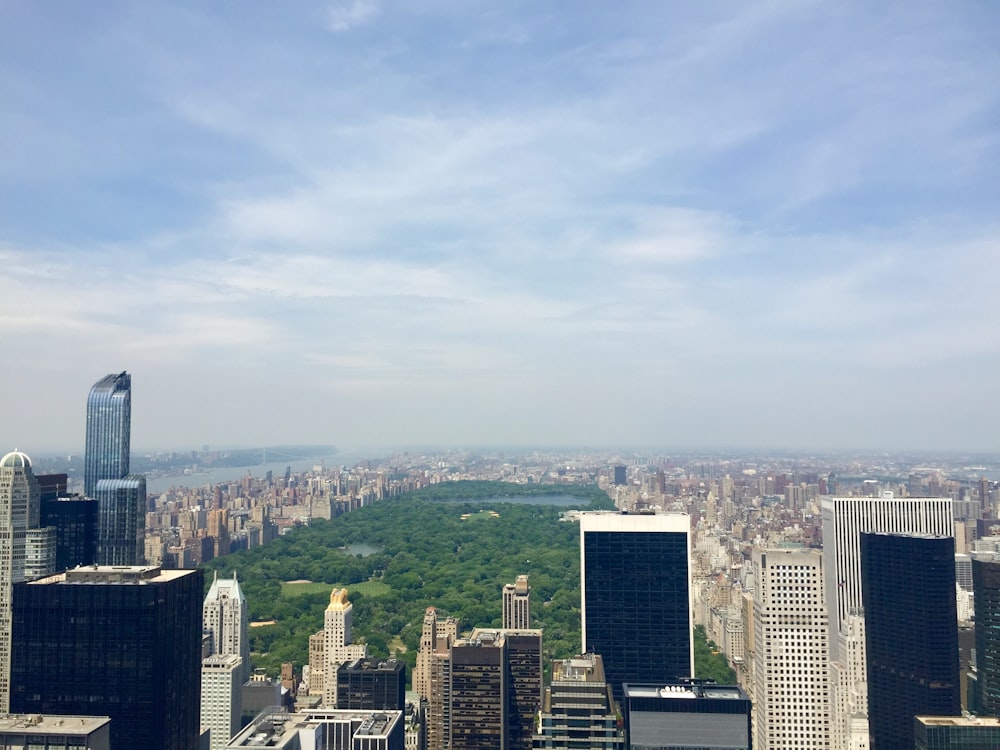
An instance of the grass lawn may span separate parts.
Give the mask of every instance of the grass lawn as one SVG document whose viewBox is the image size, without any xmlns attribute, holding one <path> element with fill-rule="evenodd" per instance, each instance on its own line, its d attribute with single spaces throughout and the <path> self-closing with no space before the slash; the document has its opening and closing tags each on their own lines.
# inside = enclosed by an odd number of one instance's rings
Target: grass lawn
<svg viewBox="0 0 1000 750">
<path fill-rule="evenodd" d="M 320 593 L 329 594 L 335 586 L 327 583 L 317 583 L 309 581 L 294 581 L 281 583 L 282 596 L 286 598 L 305 594 Z M 358 592 L 364 596 L 377 597 L 387 594 L 391 589 L 390 585 L 377 581 L 368 581 L 346 586 L 349 592 Z"/>
</svg>

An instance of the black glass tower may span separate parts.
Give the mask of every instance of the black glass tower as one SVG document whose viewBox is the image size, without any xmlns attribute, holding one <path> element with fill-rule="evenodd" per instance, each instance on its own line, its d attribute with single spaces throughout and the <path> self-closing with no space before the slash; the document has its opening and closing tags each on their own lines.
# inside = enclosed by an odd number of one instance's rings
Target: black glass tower
<svg viewBox="0 0 1000 750">
<path fill-rule="evenodd" d="M 106 375 L 91 388 L 87 403 L 84 487 L 85 496 L 96 497 L 97 482 L 103 479 L 120 479 L 129 474 L 131 397 L 131 385 L 130 376 L 127 372 Z"/>
<path fill-rule="evenodd" d="M 344 663 L 337 669 L 337 708 L 357 710 L 394 710 L 403 711 L 405 707 L 405 694 L 406 674 L 405 663 L 393 659 L 382 661 L 371 658 L 366 658 Z"/>
<path fill-rule="evenodd" d="M 581 517 L 581 552 L 583 651 L 600 654 L 603 659 L 606 678 L 617 700 L 621 700 L 623 683 L 665 683 L 693 676 L 693 654 L 690 593 L 689 540 L 690 518 L 685 514 L 649 514 L 583 513 Z"/>
<path fill-rule="evenodd" d="M 954 537 L 863 533 L 860 540 L 862 597 L 865 619 L 868 675 L 869 729 L 872 750 L 909 750 L 914 747 L 914 720 L 916 716 L 961 716 L 957 609 L 955 592 Z"/>
<path fill-rule="evenodd" d="M 1000 560 L 973 558 L 972 565 L 975 617 L 975 637 L 978 680 L 977 709 L 979 713 L 991 716 L 1000 716 Z"/>
<path fill-rule="evenodd" d="M 81 565 L 89 565 L 96 562 L 97 516 L 97 500 L 80 495 L 70 495 L 67 491 L 67 474 L 38 475 L 41 492 L 41 525 L 56 527 L 56 572 Z"/>
<path fill-rule="evenodd" d="M 34 714 L 106 715 L 111 717 L 111 747 L 150 750 L 189 750 L 199 743 L 203 573 L 199 570 L 163 570 L 153 567 L 92 567 L 73 570 L 14 587 L 12 640 L 11 711 Z"/>
</svg>

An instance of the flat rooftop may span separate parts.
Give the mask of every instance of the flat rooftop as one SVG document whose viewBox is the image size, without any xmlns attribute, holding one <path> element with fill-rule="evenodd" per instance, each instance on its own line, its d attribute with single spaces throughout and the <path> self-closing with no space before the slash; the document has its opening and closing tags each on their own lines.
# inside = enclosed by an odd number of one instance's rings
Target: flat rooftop
<svg viewBox="0 0 1000 750">
<path fill-rule="evenodd" d="M 671 699 L 676 698 L 726 700 L 749 700 L 749 695 L 737 685 L 695 684 L 631 684 L 625 683 L 625 697 L 660 698 Z"/>
<path fill-rule="evenodd" d="M 369 738 L 387 737 L 402 719 L 402 711 L 367 711 L 324 709 L 305 710 L 294 713 L 288 713 L 275 709 L 267 709 L 256 717 L 251 723 L 229 741 L 226 748 L 284 748 L 294 739 L 301 729 L 308 729 L 323 723 L 349 723 L 354 727 L 354 735 Z"/>
<path fill-rule="evenodd" d="M 30 585 L 73 584 L 128 584 L 163 583 L 175 580 L 185 576 L 195 574 L 196 570 L 174 569 L 163 569 L 157 566 L 109 566 L 89 565 L 71 569 L 64 572 L 29 582 Z"/>
<path fill-rule="evenodd" d="M 89 735 L 104 726 L 110 724 L 110 717 L 103 716 L 21 714 L 11 714 L 0 718 L 0 734 L 9 733 L 21 733 L 45 735 Z"/>
<path fill-rule="evenodd" d="M 929 716 L 915 716 L 916 720 L 928 726 L 977 727 L 975 726 L 1000 727 L 1000 718 L 996 717 L 980 716 L 967 716 L 951 717 Z"/>
</svg>

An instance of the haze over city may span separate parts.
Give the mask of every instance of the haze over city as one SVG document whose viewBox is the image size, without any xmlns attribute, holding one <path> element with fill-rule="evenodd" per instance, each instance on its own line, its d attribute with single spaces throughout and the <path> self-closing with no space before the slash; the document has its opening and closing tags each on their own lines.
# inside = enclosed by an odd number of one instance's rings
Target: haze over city
<svg viewBox="0 0 1000 750">
<path fill-rule="evenodd" d="M 390 3 L 34 3 L 16 0 L 0 9 L 0 131 L 7 146 L 0 164 L 0 341 L 4 342 L 2 445 L 31 452 L 83 449 L 85 394 L 101 375 L 128 370 L 133 377 L 133 449 L 314 442 L 347 445 L 494 444 L 996 451 L 1000 354 L 998 186 L 999 7 L 988 3 L 908 4 Z"/>
</svg>

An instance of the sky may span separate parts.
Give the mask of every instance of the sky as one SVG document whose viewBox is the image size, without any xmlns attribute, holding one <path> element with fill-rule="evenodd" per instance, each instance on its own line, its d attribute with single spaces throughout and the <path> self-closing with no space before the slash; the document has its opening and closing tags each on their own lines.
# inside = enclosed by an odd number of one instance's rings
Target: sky
<svg viewBox="0 0 1000 750">
<path fill-rule="evenodd" d="M 0 421 L 0 446 L 39 453 L 83 450 L 87 391 L 106 372 L 132 373 L 134 451 L 271 444 L 621 446 L 819 450 L 1000 451 L 1000 5 L 990 2 L 510 2 L 478 1 L 101 2 L 0 0 L 0 387 L 7 396 Z"/>
</svg>

